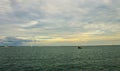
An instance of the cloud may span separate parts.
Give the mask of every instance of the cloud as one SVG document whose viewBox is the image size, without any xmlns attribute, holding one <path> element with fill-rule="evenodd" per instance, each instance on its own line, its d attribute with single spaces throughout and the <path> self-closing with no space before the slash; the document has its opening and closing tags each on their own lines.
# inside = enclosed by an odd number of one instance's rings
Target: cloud
<svg viewBox="0 0 120 71">
<path fill-rule="evenodd" d="M 21 27 L 30 27 L 38 24 L 38 21 L 30 21 L 29 23 L 23 24 L 22 23 Z"/>
<path fill-rule="evenodd" d="M 107 43 L 107 41 L 110 45 L 111 43 L 113 44 L 118 44 L 119 41 L 120 43 L 120 36 L 119 38 L 120 34 L 118 33 L 119 34 L 109 35 L 102 35 L 98 34 L 96 35 L 95 36 L 96 32 L 95 33 L 91 32 L 87 33 L 79 34 L 63 35 L 64 36 L 56 35 L 43 36 L 29 37 L 17 37 L 18 39 L 27 40 L 31 40 L 31 42 L 24 42 L 23 40 L 24 44 L 29 45 L 40 45 L 38 46 L 47 45 L 61 45 L 59 44 L 63 45 L 62 44 L 66 45 L 70 44 L 68 45 L 80 45 L 78 44 L 84 45 L 82 44 L 87 45 L 91 45 L 102 44 L 102 42 Z M 113 43 L 112 42 L 116 41 L 117 41 L 117 43 Z"/>
<path fill-rule="evenodd" d="M 95 31 L 93 30 L 97 31 L 101 31 L 105 33 L 104 34 L 116 33 L 119 32 L 120 28 L 119 29 L 120 24 L 112 24 L 114 23 L 110 24 L 111 23 L 107 24 L 108 23 L 104 24 L 106 23 L 99 23 L 95 24 L 97 23 L 94 23 L 90 24 L 85 24 L 87 25 L 83 26 L 85 30 L 86 29 L 90 31 Z"/>
<path fill-rule="evenodd" d="M 77 37 L 72 37 L 68 36 L 71 35 L 86 34 L 84 33 L 89 34 L 90 37 L 92 33 L 96 38 L 99 35 L 108 35 L 108 34 L 114 37 L 116 35 L 112 35 L 118 33 L 119 33 L 120 27 L 119 29 L 120 23 L 119 25 L 120 19 L 120 11 L 119 7 L 120 5 L 120 1 L 118 0 L 63 0 L 30 0 L 32 1 L 26 0 L 1 0 L 0 3 L 0 36 L 13 37 L 26 37 L 24 38 L 30 37 L 47 36 L 51 36 L 49 37 L 41 38 L 41 39 L 43 43 L 44 41 L 42 40 L 49 41 L 46 39 L 50 39 L 49 42 L 53 42 L 57 44 L 58 41 L 62 42 L 66 41 L 66 44 L 70 44 L 77 39 L 81 39 L 86 41 L 88 40 Z M 54 37 L 54 35 L 60 36 L 58 37 Z M 70 37 L 69 39 L 65 38 L 67 37 Z M 63 35 L 66 36 L 66 37 L 63 37 Z M 29 40 L 32 39 L 34 38 L 30 38 Z M 37 38 L 38 41 L 40 38 Z M 89 37 L 85 37 L 83 38 L 87 38 Z"/>
<path fill-rule="evenodd" d="M 24 43 L 31 42 L 31 40 L 25 40 L 13 37 L 5 37 L 4 39 L 0 39 L 0 46 L 22 46 L 27 45 Z"/>
<path fill-rule="evenodd" d="M 104 0 L 102 1 L 106 4 L 111 4 L 112 2 L 112 0 Z"/>
</svg>

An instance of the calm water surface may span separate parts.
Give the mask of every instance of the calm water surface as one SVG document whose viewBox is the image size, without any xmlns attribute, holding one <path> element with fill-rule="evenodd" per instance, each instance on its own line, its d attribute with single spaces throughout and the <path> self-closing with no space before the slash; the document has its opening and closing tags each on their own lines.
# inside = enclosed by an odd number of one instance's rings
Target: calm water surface
<svg viewBox="0 0 120 71">
<path fill-rule="evenodd" d="M 84 47 L 81 49 L 77 49 L 77 47 L 67 46 L 69 47 L 58 46 L 60 47 L 56 46 L 58 47 L 10 47 L 4 48 L 6 47 L 0 47 L 0 71 L 120 71 L 120 46 L 97 46 L 91 47 L 93 46 L 88 47 Z"/>
</svg>

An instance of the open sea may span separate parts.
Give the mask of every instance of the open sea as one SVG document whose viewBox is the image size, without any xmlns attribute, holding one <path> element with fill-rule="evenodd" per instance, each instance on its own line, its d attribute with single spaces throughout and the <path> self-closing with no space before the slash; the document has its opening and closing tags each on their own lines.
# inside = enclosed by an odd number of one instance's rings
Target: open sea
<svg viewBox="0 0 120 71">
<path fill-rule="evenodd" d="M 0 47 L 0 71 L 120 71 L 120 46 L 83 46 L 82 49 L 78 49 L 77 47 L 73 46 L 52 46 L 30 47 L 26 46 L 28 47 L 23 46 L 25 47 Z"/>
</svg>

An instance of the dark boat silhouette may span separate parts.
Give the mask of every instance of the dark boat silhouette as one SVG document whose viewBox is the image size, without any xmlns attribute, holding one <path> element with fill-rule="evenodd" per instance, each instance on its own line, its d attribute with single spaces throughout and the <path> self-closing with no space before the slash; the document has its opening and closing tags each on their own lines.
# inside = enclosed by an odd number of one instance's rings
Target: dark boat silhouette
<svg viewBox="0 0 120 71">
<path fill-rule="evenodd" d="M 82 47 L 78 46 L 78 49 L 82 49 Z"/>
</svg>

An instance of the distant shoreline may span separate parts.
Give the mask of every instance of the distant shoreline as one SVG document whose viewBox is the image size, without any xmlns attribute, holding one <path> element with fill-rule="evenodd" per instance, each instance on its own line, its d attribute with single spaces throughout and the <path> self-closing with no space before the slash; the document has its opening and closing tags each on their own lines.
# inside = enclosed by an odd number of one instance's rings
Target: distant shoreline
<svg viewBox="0 0 120 71">
<path fill-rule="evenodd" d="M 6 46 L 9 47 L 77 47 L 77 45 L 75 46 L 76 45 L 72 46 L 66 46 L 68 45 L 64 46 Z M 81 45 L 81 47 L 89 47 L 102 46 L 120 46 L 120 45 Z M 5 46 L 0 46 L 1 47 L 7 47 Z M 80 46 L 80 45 L 79 44 L 79 46 Z"/>
</svg>

